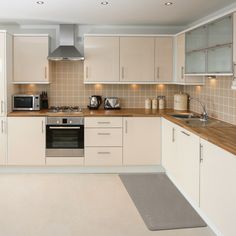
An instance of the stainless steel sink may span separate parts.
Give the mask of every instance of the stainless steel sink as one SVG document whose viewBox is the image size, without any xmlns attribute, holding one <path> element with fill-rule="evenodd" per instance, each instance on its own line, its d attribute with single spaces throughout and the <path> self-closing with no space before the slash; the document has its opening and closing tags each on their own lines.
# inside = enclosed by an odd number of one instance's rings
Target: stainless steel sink
<svg viewBox="0 0 236 236">
<path fill-rule="evenodd" d="M 191 127 L 211 127 L 218 126 L 216 127 L 222 126 L 220 127 L 228 126 L 228 124 L 214 119 L 209 118 L 207 121 L 201 119 L 200 115 L 199 115 L 192 113 L 171 113 L 173 114 L 168 114 L 175 118 L 181 120 L 187 125 Z"/>
</svg>

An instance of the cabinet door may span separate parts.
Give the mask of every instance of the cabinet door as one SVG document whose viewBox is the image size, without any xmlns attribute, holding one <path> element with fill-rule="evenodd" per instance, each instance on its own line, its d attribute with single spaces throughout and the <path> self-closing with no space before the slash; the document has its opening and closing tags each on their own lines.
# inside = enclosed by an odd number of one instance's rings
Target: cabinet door
<svg viewBox="0 0 236 236">
<path fill-rule="evenodd" d="M 177 126 L 171 122 L 165 119 L 162 119 L 162 164 L 168 174 L 174 181 L 175 174 L 175 170 L 177 167 L 178 163 L 177 150 L 176 137 L 176 133 L 177 129 L 176 128 Z"/>
<path fill-rule="evenodd" d="M 155 50 L 154 45 L 154 38 L 150 37 L 121 37 L 120 40 L 120 80 L 124 82 L 154 82 L 154 54 Z"/>
<path fill-rule="evenodd" d="M 45 165 L 45 118 L 37 117 L 9 117 L 8 120 L 8 165 Z"/>
<path fill-rule="evenodd" d="M 235 183 L 236 177 L 236 156 L 204 140 L 201 140 L 202 148 L 202 156 L 203 160 L 201 163 L 201 172 L 200 207 L 204 212 L 207 216 L 215 225 L 222 234 L 226 236 L 236 235 L 235 221 L 236 217 L 236 203 L 235 205 L 236 193 Z"/>
<path fill-rule="evenodd" d="M 85 61 L 84 64 L 84 73 L 85 77 L 84 79 L 85 83 L 88 82 L 108 82 L 108 81 L 112 82 L 119 81 L 119 37 L 85 37 L 84 44 Z"/>
<path fill-rule="evenodd" d="M 192 74 L 193 73 L 202 74 L 206 73 L 206 51 L 204 50 L 200 51 L 193 52 L 187 53 L 186 54 L 186 73 Z"/>
<path fill-rule="evenodd" d="M 123 146 L 123 165 L 160 165 L 161 147 L 161 141 L 160 139 L 161 135 L 160 118 L 153 118 L 147 117 L 143 118 L 139 117 L 131 118 L 124 118 L 124 127 L 123 135 L 124 133 Z"/>
<path fill-rule="evenodd" d="M 177 76 L 177 81 L 180 82 L 184 82 L 185 64 L 185 35 L 184 33 L 177 36 L 177 43 L 176 47 L 177 51 L 177 66 L 176 70 Z"/>
<path fill-rule="evenodd" d="M 171 37 L 159 37 L 155 39 L 155 79 L 156 81 L 165 82 L 169 82 L 173 80 L 173 38 Z"/>
<path fill-rule="evenodd" d="M 199 137 L 188 131 L 178 126 L 177 141 L 177 148 L 178 162 L 176 174 L 176 182 L 179 186 L 184 192 L 188 196 L 193 200 L 193 202 L 199 205 L 199 179 L 200 157 L 200 142 Z"/>
<path fill-rule="evenodd" d="M 1 127 L 0 134 L 0 165 L 5 165 L 6 163 L 6 152 L 7 142 L 6 138 L 7 140 L 6 124 L 6 118 L 0 117 L 0 129 Z"/>
<path fill-rule="evenodd" d="M 5 95 L 6 97 L 5 88 L 5 49 L 6 51 L 5 44 L 5 33 L 0 33 L 0 116 L 6 115 L 5 114 L 6 106 Z"/>
<path fill-rule="evenodd" d="M 30 36 L 14 36 L 14 82 L 19 83 L 49 83 L 49 72 L 47 56 L 48 56 L 48 37 Z"/>
</svg>

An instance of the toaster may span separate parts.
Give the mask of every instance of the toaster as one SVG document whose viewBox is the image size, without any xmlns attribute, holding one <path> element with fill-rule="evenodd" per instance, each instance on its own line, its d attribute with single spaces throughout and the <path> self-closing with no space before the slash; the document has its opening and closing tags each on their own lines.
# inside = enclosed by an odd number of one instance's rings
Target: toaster
<svg viewBox="0 0 236 236">
<path fill-rule="evenodd" d="M 104 109 L 120 109 L 120 102 L 118 97 L 106 97 L 104 100 Z"/>
</svg>

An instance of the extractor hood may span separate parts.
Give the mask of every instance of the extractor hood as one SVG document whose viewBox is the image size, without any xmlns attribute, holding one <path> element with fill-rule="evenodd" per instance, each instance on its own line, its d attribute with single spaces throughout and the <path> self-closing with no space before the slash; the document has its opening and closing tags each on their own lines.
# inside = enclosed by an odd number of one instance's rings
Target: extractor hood
<svg viewBox="0 0 236 236">
<path fill-rule="evenodd" d="M 48 59 L 48 60 L 59 61 L 64 60 L 71 61 L 75 61 L 84 60 L 84 58 L 80 53 L 75 46 L 75 25 L 67 24 L 61 24 L 60 27 L 60 46 L 53 51 L 53 52 L 49 54 Z"/>
</svg>

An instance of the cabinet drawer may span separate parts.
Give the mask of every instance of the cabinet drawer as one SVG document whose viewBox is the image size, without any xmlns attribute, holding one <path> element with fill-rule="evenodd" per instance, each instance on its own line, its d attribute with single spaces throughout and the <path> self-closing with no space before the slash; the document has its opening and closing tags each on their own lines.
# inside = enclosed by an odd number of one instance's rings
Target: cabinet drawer
<svg viewBox="0 0 236 236">
<path fill-rule="evenodd" d="M 94 128 L 113 128 L 113 127 L 117 128 L 122 127 L 122 118 L 120 117 L 87 117 L 89 118 L 85 118 L 85 127 Z"/>
<path fill-rule="evenodd" d="M 85 150 L 85 166 L 118 166 L 122 165 L 122 148 L 120 147 L 87 147 Z"/>
<path fill-rule="evenodd" d="M 84 158 L 82 157 L 79 158 L 75 157 L 47 157 L 46 160 L 46 165 L 49 166 L 83 166 L 84 164 Z"/>
<path fill-rule="evenodd" d="M 85 132 L 85 146 L 93 146 L 97 147 L 102 146 L 122 146 L 122 129 L 120 128 L 96 128 L 98 129 L 92 128 L 87 128 Z"/>
</svg>

